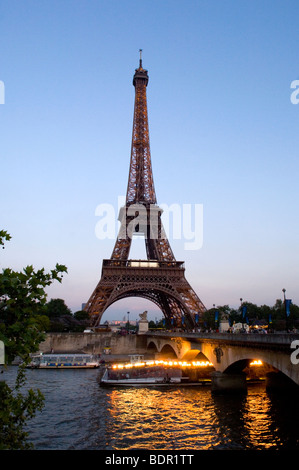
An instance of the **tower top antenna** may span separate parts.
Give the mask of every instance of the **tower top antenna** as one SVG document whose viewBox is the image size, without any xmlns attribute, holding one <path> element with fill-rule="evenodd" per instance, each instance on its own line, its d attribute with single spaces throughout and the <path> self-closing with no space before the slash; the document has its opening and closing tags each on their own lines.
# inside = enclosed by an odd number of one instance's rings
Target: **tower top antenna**
<svg viewBox="0 0 299 470">
<path fill-rule="evenodd" d="M 149 79 L 147 70 L 145 70 L 142 66 L 142 49 L 139 49 L 140 58 L 139 61 L 139 67 L 135 69 L 135 73 L 133 79 L 133 85 L 135 86 L 137 79 L 140 83 L 144 83 L 147 85 Z"/>
<path fill-rule="evenodd" d="M 139 49 L 140 57 L 139 63 L 139 67 L 142 68 L 142 49 Z"/>
</svg>

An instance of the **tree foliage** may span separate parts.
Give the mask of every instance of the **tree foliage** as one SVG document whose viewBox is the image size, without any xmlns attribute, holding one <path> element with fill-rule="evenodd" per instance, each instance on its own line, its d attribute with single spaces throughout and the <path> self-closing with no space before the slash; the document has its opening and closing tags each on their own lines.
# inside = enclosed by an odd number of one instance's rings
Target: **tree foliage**
<svg viewBox="0 0 299 470">
<path fill-rule="evenodd" d="M 73 314 L 62 299 L 51 299 L 45 306 L 44 312 L 48 319 L 48 324 L 46 328 L 46 332 L 83 332 L 86 327 L 90 324 L 90 319 L 88 313 L 83 311 L 78 311 Z"/>
<path fill-rule="evenodd" d="M 40 342 L 45 339 L 44 332 L 48 319 L 42 314 L 47 298 L 45 290 L 54 281 L 62 282 L 63 273 L 68 272 L 65 266 L 56 264 L 56 268 L 47 273 L 44 268 L 36 270 L 31 265 L 18 272 L 6 267 L 0 274 L 0 340 L 5 344 L 5 363 L 9 365 L 18 357 L 22 361 L 18 369 L 14 387 L 10 388 L 4 380 L 0 381 L 0 449 L 25 449 L 30 447 L 24 427 L 27 421 L 33 417 L 37 411 L 41 409 L 43 404 L 43 397 L 40 391 L 27 390 L 24 394 L 22 389 L 26 381 L 25 369 L 30 359 L 30 354 L 38 350 Z M 11 237 L 6 231 L 0 230 L 0 245 L 4 247 L 5 241 L 9 241 Z M 1 372 L 5 375 L 5 367 Z"/>
<path fill-rule="evenodd" d="M 60 299 L 56 298 L 58 299 L 51 299 L 46 305 L 45 314 L 50 318 L 58 318 L 65 315 L 72 315 L 71 311 L 67 306 L 64 301 L 64 300 Z"/>
<path fill-rule="evenodd" d="M 257 322 L 262 322 L 267 325 L 273 330 L 288 330 L 299 327 L 299 307 L 295 304 L 291 303 L 289 316 L 286 315 L 286 308 L 283 300 L 277 299 L 273 306 L 263 305 L 259 306 L 249 302 L 242 302 L 242 306 L 238 308 L 232 308 L 227 305 L 214 307 L 208 310 L 203 314 L 202 321 L 204 327 L 213 329 L 218 326 L 219 321 L 225 317 L 229 319 L 230 324 L 241 322 L 253 325 Z M 246 314 L 244 318 L 242 311 L 242 307 L 246 307 Z M 218 312 L 218 322 L 216 320 L 216 312 Z"/>
<path fill-rule="evenodd" d="M 51 284 L 54 280 L 62 281 L 62 273 L 67 271 L 65 267 L 57 264 L 55 269 L 47 274 L 44 269 L 34 270 L 33 266 L 28 266 L 20 272 L 16 272 L 9 268 L 4 269 L 0 276 L 0 339 L 5 343 L 6 359 L 9 364 L 18 356 L 24 361 L 28 360 L 29 354 L 36 351 L 40 342 L 44 340 L 44 334 L 41 328 L 42 324 L 41 312 L 43 307 L 46 303 L 46 295 L 45 288 Z"/>
</svg>

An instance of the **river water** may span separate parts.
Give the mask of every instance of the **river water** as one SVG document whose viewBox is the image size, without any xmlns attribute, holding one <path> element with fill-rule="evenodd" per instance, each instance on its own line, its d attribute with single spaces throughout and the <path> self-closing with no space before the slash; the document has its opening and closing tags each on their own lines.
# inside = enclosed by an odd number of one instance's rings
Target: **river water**
<svg viewBox="0 0 299 470">
<path fill-rule="evenodd" d="M 247 395 L 213 395 L 209 386 L 184 388 L 101 388 L 97 381 L 98 369 L 88 370 L 27 370 L 27 386 L 35 389 L 39 388 L 45 397 L 45 407 L 29 424 L 28 428 L 30 440 L 36 450 L 161 450 L 166 451 L 197 450 L 299 450 L 299 412 L 298 395 L 280 395 L 266 392 L 264 383 L 249 385 Z M 1 380 L 6 380 L 9 385 L 13 384 L 17 367 L 11 367 L 1 375 Z"/>
</svg>

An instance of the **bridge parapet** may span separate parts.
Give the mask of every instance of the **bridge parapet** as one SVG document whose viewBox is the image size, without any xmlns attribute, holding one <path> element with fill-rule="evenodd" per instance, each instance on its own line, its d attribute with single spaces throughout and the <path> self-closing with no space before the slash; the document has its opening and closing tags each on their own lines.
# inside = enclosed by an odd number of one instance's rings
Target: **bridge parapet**
<svg viewBox="0 0 299 470">
<path fill-rule="evenodd" d="M 291 344 L 294 340 L 299 340 L 299 334 L 292 333 L 288 334 L 254 334 L 220 333 L 210 333 L 176 332 L 153 332 L 149 331 L 146 336 L 150 336 L 164 338 L 181 338 L 188 341 L 222 343 L 237 345 L 241 344 L 259 347 L 264 347 L 288 349 L 290 348 Z"/>
</svg>

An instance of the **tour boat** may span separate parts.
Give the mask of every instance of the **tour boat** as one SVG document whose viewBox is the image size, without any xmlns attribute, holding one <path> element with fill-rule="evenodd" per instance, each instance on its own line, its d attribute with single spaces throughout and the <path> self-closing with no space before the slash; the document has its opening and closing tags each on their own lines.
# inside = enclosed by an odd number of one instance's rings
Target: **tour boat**
<svg viewBox="0 0 299 470">
<path fill-rule="evenodd" d="M 101 386 L 156 386 L 183 385 L 204 385 L 210 381 L 202 380 L 191 381 L 188 375 L 182 375 L 188 367 L 205 367 L 210 365 L 207 360 L 203 365 L 203 362 L 190 364 L 185 362 L 175 361 L 156 361 L 135 362 L 131 362 L 126 364 L 117 364 L 106 367 L 103 374 L 99 378 L 99 382 Z"/>
<path fill-rule="evenodd" d="M 99 357 L 95 355 L 83 354 L 39 354 L 32 356 L 32 361 L 28 364 L 28 368 L 37 369 L 77 369 L 96 368 L 100 366 Z"/>
<path fill-rule="evenodd" d="M 146 367 L 146 366 L 141 369 L 135 368 L 130 370 L 126 369 L 120 370 L 107 367 L 100 381 L 101 386 L 110 385 L 119 385 L 123 386 L 140 385 L 152 385 L 175 384 L 181 383 L 182 377 L 182 371 L 178 369 L 172 369 L 168 368 L 166 371 L 162 366 L 152 367 Z"/>
</svg>

